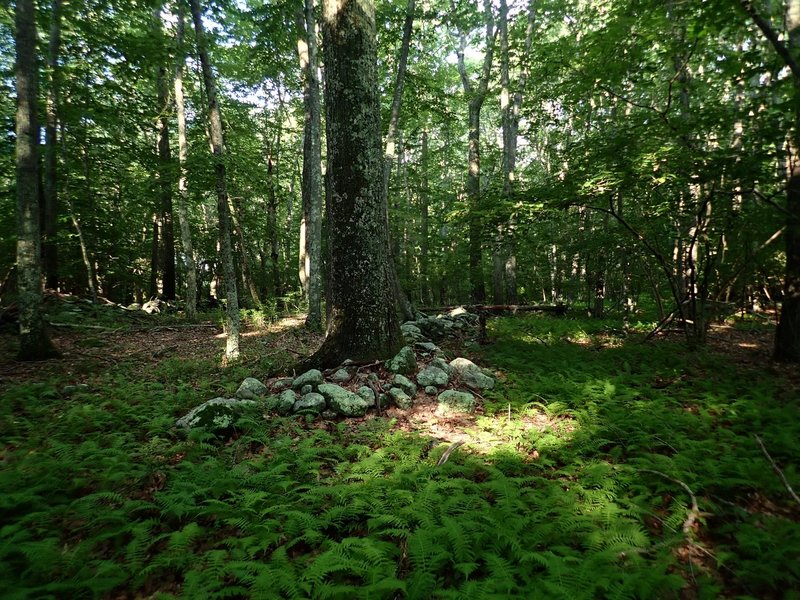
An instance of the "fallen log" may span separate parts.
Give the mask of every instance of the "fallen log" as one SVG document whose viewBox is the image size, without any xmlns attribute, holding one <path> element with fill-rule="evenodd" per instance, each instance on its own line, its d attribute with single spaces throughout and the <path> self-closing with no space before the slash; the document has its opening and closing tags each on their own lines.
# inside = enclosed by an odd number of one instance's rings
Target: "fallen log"
<svg viewBox="0 0 800 600">
<path fill-rule="evenodd" d="M 557 314 L 565 314 L 568 309 L 567 304 L 559 303 L 554 305 L 463 305 L 438 307 L 420 308 L 418 312 L 429 313 L 439 313 L 448 312 L 460 308 L 476 313 L 498 314 L 524 312 L 553 312 Z"/>
</svg>

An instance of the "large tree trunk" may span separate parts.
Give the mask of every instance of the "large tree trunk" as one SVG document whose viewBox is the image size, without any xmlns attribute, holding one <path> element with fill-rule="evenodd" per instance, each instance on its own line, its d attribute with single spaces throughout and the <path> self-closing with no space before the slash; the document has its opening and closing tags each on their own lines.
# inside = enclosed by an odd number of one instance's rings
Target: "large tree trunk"
<svg viewBox="0 0 800 600">
<path fill-rule="evenodd" d="M 184 311 L 186 318 L 190 320 L 196 318 L 197 288 L 197 273 L 191 231 L 187 209 L 187 195 L 188 191 L 186 171 L 186 166 L 188 155 L 188 147 L 186 133 L 186 122 L 183 83 L 183 71 L 185 62 L 184 39 L 184 23 L 183 2 L 178 4 L 178 16 L 176 45 L 178 49 L 174 85 L 177 120 L 179 163 L 178 193 L 175 200 L 181 236 L 181 242 L 183 253 L 183 264 L 185 271 L 186 290 Z"/>
<path fill-rule="evenodd" d="M 298 28 L 305 33 L 305 45 L 298 41 L 298 50 L 304 77 L 304 109 L 305 113 L 303 150 L 302 213 L 300 243 L 300 277 L 308 302 L 308 313 L 305 325 L 312 330 L 322 328 L 321 300 L 322 296 L 322 258 L 321 254 L 322 220 L 321 130 L 320 88 L 318 74 L 316 23 L 313 0 L 304 0 L 304 10 L 298 16 Z"/>
<path fill-rule="evenodd" d="M 17 0 L 15 12 L 16 32 L 16 90 L 17 94 L 16 137 L 17 231 L 17 255 L 18 297 L 20 332 L 19 360 L 42 360 L 57 355 L 47 334 L 42 316 L 43 291 L 41 274 L 39 200 L 37 100 L 36 30 L 34 0 Z"/>
<path fill-rule="evenodd" d="M 224 141 L 220 109 L 217 100 L 214 77 L 206 47 L 205 35 L 199 0 L 189 0 L 196 34 L 197 48 L 201 63 L 208 105 L 209 133 L 214 160 L 219 224 L 220 250 L 226 301 L 227 330 L 226 359 L 235 360 L 239 355 L 240 320 L 235 268 L 233 258 L 231 236 L 231 222 L 226 181 L 226 172 L 224 158 Z"/>
<path fill-rule="evenodd" d="M 58 61 L 61 43 L 61 23 L 62 5 L 61 0 L 53 0 L 50 35 L 48 49 L 48 75 L 49 83 L 46 106 L 45 149 L 43 187 L 42 226 L 42 262 L 45 275 L 45 286 L 52 289 L 58 289 L 57 223 L 58 211 L 57 176 L 57 137 L 60 72 Z"/>
<path fill-rule="evenodd" d="M 326 76 L 327 158 L 330 274 L 330 315 L 324 344 L 306 363 L 332 367 L 347 358 L 359 361 L 385 358 L 394 354 L 402 344 L 391 281 L 388 247 L 387 206 L 382 194 L 382 166 L 379 99 L 376 78 L 377 57 L 374 3 L 370 0 L 351 2 L 344 0 L 323 0 L 323 29 Z"/>
</svg>

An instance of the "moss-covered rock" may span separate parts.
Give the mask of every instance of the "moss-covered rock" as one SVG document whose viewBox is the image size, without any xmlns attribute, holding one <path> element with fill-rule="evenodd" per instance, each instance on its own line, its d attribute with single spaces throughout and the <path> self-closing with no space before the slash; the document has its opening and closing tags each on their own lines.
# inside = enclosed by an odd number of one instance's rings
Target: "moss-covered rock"
<svg viewBox="0 0 800 600">
<path fill-rule="evenodd" d="M 327 405 L 325 398 L 320 393 L 311 392 L 303 396 L 293 404 L 292 413 L 303 412 L 318 414 L 325 410 Z"/>
<path fill-rule="evenodd" d="M 465 358 L 457 358 L 449 363 L 452 371 L 462 382 L 470 387 L 477 389 L 492 389 L 495 384 L 494 379 L 484 374 L 479 367 L 469 360 Z"/>
<path fill-rule="evenodd" d="M 253 399 L 267 394 L 268 390 L 267 386 L 257 379 L 249 376 L 248 378 L 244 379 L 234 395 L 238 398 L 247 399 Z"/>
<path fill-rule="evenodd" d="M 436 416 L 448 416 L 458 414 L 472 413 L 475 409 L 476 403 L 475 397 L 471 393 L 454 390 L 444 390 L 438 397 L 438 406 L 436 412 Z"/>
<path fill-rule="evenodd" d="M 417 390 L 417 386 L 411 381 L 403 375 L 400 374 L 396 374 L 393 379 L 393 383 L 395 387 L 399 387 L 409 396 L 413 398 L 416 394 Z"/>
<path fill-rule="evenodd" d="M 296 400 L 295 393 L 291 390 L 285 390 L 279 395 L 270 396 L 265 402 L 265 406 L 268 411 L 276 413 L 280 415 L 289 415 Z"/>
<path fill-rule="evenodd" d="M 365 415 L 369 407 L 367 402 L 361 397 L 335 384 L 326 383 L 318 386 L 319 393 L 325 398 L 330 408 L 339 414 L 348 417 L 356 417 Z"/>
<path fill-rule="evenodd" d="M 215 433 L 222 433 L 228 431 L 241 413 L 247 408 L 255 406 L 256 402 L 244 399 L 218 397 L 207 401 L 193 409 L 188 413 L 176 421 L 176 426 L 183 429 L 204 428 Z"/>
<path fill-rule="evenodd" d="M 405 346 L 400 350 L 396 356 L 386 362 L 387 369 L 394 373 L 407 374 L 413 373 L 417 367 L 416 357 L 413 348 L 409 346 Z"/>
<path fill-rule="evenodd" d="M 449 377 L 447 373 L 439 367 L 433 366 L 428 366 L 417 374 L 417 381 L 422 387 L 433 386 L 445 386 L 449 381 Z"/>
<path fill-rule="evenodd" d="M 392 387 L 389 391 L 389 396 L 394 404 L 399 408 L 406 410 L 411 408 L 413 405 L 413 400 L 404 390 L 398 387 Z"/>
<path fill-rule="evenodd" d="M 323 383 L 324 379 L 322 373 L 316 369 L 312 369 L 302 374 L 293 380 L 292 385 L 293 389 L 299 389 L 306 385 L 310 385 L 315 386 Z"/>
</svg>

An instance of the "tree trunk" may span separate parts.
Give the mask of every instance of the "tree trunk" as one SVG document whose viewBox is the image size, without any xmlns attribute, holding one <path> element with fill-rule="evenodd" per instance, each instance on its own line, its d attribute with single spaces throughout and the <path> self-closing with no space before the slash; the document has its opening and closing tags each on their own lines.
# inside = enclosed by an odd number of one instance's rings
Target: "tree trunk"
<svg viewBox="0 0 800 600">
<path fill-rule="evenodd" d="M 480 114 L 487 92 L 493 58 L 495 41 L 494 18 L 490 0 L 484 0 L 485 38 L 486 49 L 480 78 L 476 87 L 472 83 L 466 71 L 464 55 L 467 45 L 466 35 L 463 31 L 459 33 L 460 39 L 457 54 L 457 64 L 463 88 L 468 101 L 469 128 L 468 133 L 468 177 L 467 181 L 469 240 L 469 274 L 472 302 L 476 304 L 484 304 L 486 297 L 482 260 L 482 233 L 484 222 L 481 212 L 482 204 L 480 189 Z"/>
<path fill-rule="evenodd" d="M 467 186 L 467 192 L 469 207 L 469 277 L 471 289 L 471 299 L 474 304 L 484 304 L 486 297 L 482 259 L 482 237 L 484 222 L 481 212 L 482 204 L 480 189 L 480 115 L 483 99 L 477 102 L 473 99 L 469 104 L 468 160 L 469 168 Z"/>
<path fill-rule="evenodd" d="M 33 0 L 18 0 L 15 9 L 16 37 L 16 63 L 15 67 L 17 100 L 16 129 L 17 233 L 18 298 L 20 333 L 20 345 L 18 359 L 26 361 L 46 359 L 58 355 L 47 334 L 42 314 L 43 294 L 41 272 L 39 202 L 37 95 L 36 33 L 35 8 Z"/>
<path fill-rule="evenodd" d="M 377 58 L 374 2 L 349 2 L 342 0 L 323 0 L 323 26 L 326 85 L 325 89 L 327 134 L 330 283 L 330 317 L 324 344 L 305 364 L 333 366 L 348 358 L 358 361 L 380 359 L 392 356 L 403 343 L 395 309 L 388 250 L 387 206 L 382 194 L 382 165 L 379 98 L 376 78 Z"/>
<path fill-rule="evenodd" d="M 305 325 L 310 329 L 320 329 L 322 325 L 321 303 L 322 295 L 322 256 L 321 249 L 322 227 L 321 125 L 320 88 L 318 73 L 316 22 L 313 0 L 304 0 L 304 10 L 298 16 L 298 29 L 305 32 L 305 46 L 302 40 L 298 43 L 298 51 L 304 79 L 304 125 L 302 191 L 302 213 L 300 243 L 300 277 L 308 302 L 308 313 Z"/>
<path fill-rule="evenodd" d="M 214 77 L 206 47 L 205 35 L 199 0 L 189 0 L 196 35 L 197 49 L 201 64 L 208 105 L 209 127 L 209 135 L 213 154 L 217 196 L 217 206 L 219 221 L 220 250 L 226 301 L 227 332 L 226 351 L 226 360 L 236 360 L 239 355 L 240 322 L 235 268 L 233 258 L 231 236 L 231 222 L 226 181 L 226 171 L 224 159 L 224 141 L 220 109 L 217 100 Z"/>
<path fill-rule="evenodd" d="M 42 259 L 46 288 L 58 289 L 57 217 L 58 213 L 57 170 L 57 136 L 60 71 L 58 63 L 61 43 L 61 0 L 53 0 L 51 25 L 48 52 L 48 74 L 49 84 L 46 103 L 45 156 L 44 163 L 42 221 Z"/>
<path fill-rule="evenodd" d="M 397 142 L 400 112 L 402 101 L 407 64 L 414 18 L 416 0 L 408 0 L 397 70 L 394 91 L 386 140 L 383 171 L 383 184 L 382 191 L 384 202 L 388 203 L 389 183 L 393 160 L 397 154 L 395 148 Z M 414 320 L 413 308 L 401 285 L 397 269 L 398 254 L 389 250 L 392 284 L 394 288 L 397 307 L 404 320 Z M 390 233 L 389 245 L 391 250 L 392 244 L 391 235 Z"/>
<path fill-rule="evenodd" d="M 279 263 L 280 262 L 279 251 L 279 237 L 277 215 L 278 200 L 276 190 L 277 185 L 273 159 L 271 155 L 267 157 L 268 197 L 268 227 L 270 238 L 270 253 L 272 276 L 273 293 L 275 298 L 280 298 L 283 294 L 281 283 Z"/>
<path fill-rule="evenodd" d="M 800 157 L 796 156 L 793 159 L 792 171 L 787 190 L 787 199 L 786 208 L 788 212 L 785 239 L 786 256 L 785 277 L 780 317 L 776 331 L 774 353 L 775 360 L 782 362 L 800 362 Z"/>
<path fill-rule="evenodd" d="M 420 248 L 420 297 L 422 306 L 429 305 L 433 300 L 431 292 L 429 266 L 429 179 L 428 175 L 429 161 L 428 134 L 427 128 L 422 133 L 421 165 L 420 202 L 421 217 Z"/>
<path fill-rule="evenodd" d="M 168 300 L 174 300 L 176 296 L 176 284 L 174 234 L 172 196 L 172 161 L 169 137 L 169 114 L 171 110 L 168 87 L 169 85 L 166 66 L 159 67 L 157 84 L 159 114 L 157 147 L 158 153 L 158 173 L 160 204 L 161 253 L 159 264 L 162 275 L 162 296 Z"/>
<path fill-rule="evenodd" d="M 158 281 L 159 271 L 160 221 L 158 213 L 154 213 L 152 217 L 152 229 L 151 246 L 150 269 L 149 295 L 151 299 L 156 297 L 159 293 Z"/>
<path fill-rule="evenodd" d="M 187 209 L 187 199 L 188 189 L 186 171 L 186 166 L 188 155 L 188 146 L 186 132 L 186 122 L 183 86 L 183 72 L 185 61 L 184 40 L 185 26 L 184 22 L 183 3 L 179 1 L 176 45 L 178 50 L 174 84 L 177 121 L 179 164 L 178 193 L 175 200 L 181 236 L 186 285 L 185 306 L 185 315 L 187 319 L 192 320 L 196 318 L 197 292 L 197 272 L 190 225 Z"/>
</svg>

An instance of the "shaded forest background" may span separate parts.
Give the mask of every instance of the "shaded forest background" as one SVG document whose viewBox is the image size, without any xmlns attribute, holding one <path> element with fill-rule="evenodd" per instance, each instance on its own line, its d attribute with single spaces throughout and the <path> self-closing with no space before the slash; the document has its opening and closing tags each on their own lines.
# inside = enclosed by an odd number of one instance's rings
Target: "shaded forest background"
<svg viewBox="0 0 800 600">
<path fill-rule="evenodd" d="M 379 77 L 387 142 L 388 196 L 393 259 L 404 293 L 416 305 L 447 305 L 468 301 L 502 303 L 568 302 L 600 316 L 611 309 L 632 317 L 641 303 L 684 318 L 690 340 L 702 342 L 709 319 L 739 310 L 756 310 L 780 301 L 786 272 L 785 240 L 798 219 L 784 200 L 795 153 L 797 90 L 791 68 L 796 56 L 797 7 L 790 3 L 686 2 L 536 0 L 483 6 L 465 2 L 382 3 L 377 7 Z M 44 164 L 43 193 L 55 198 L 43 213 L 44 263 L 48 287 L 123 303 L 184 296 L 188 262 L 180 239 L 191 233 L 200 302 L 207 302 L 220 285 L 213 157 L 208 150 L 205 100 L 194 36 L 178 34 L 178 6 L 156 2 L 56 2 L 38 5 L 41 119 L 53 132 L 41 138 Z M 240 302 L 250 308 L 302 307 L 308 287 L 301 240 L 304 125 L 302 51 L 308 36 L 299 2 L 214 2 L 205 8 L 210 61 L 217 77 L 227 152 L 225 157 Z M 14 245 L 13 14 L 0 12 L 3 84 L 0 114 L 6 129 L 0 161 L 0 265 L 6 290 L 13 285 Z M 188 145 L 185 188 L 181 186 L 173 77 L 186 56 L 183 78 Z M 413 19 L 399 114 L 392 132 L 392 101 L 408 8 Z M 179 231 L 175 197 L 185 202 L 189 230 Z M 760 18 L 777 38 L 777 47 L 758 26 Z M 478 129 L 469 116 L 477 109 Z"/>
</svg>

